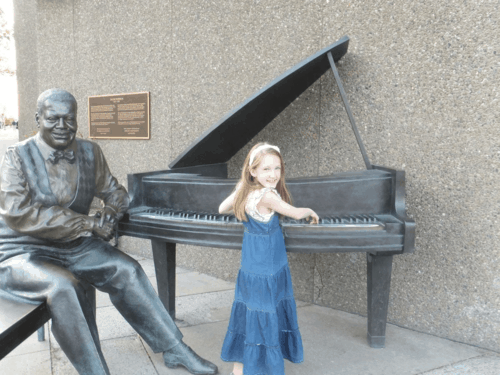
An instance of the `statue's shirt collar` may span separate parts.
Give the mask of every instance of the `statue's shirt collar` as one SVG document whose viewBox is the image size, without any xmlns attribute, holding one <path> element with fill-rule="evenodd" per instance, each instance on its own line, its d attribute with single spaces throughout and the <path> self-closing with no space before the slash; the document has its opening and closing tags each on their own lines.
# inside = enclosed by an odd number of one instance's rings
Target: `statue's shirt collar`
<svg viewBox="0 0 500 375">
<path fill-rule="evenodd" d="M 53 151 L 57 151 L 53 147 L 49 146 L 42 138 L 38 132 L 35 138 L 35 140 L 36 144 L 42 155 L 44 160 L 47 161 Z M 74 139 L 70 146 L 64 150 L 73 150 L 76 156 L 77 154 L 77 144 L 76 139 Z"/>
</svg>

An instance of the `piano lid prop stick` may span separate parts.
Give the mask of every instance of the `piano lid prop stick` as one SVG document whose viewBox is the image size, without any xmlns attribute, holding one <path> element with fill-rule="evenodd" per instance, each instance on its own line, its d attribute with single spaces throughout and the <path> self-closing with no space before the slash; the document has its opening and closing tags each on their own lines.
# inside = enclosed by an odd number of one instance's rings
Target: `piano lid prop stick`
<svg viewBox="0 0 500 375">
<path fill-rule="evenodd" d="M 367 169 L 372 169 L 372 166 L 368 158 L 367 153 L 365 149 L 359 133 L 355 123 L 355 121 L 350 108 L 345 91 L 344 91 L 342 83 L 334 62 L 331 52 L 328 52 L 327 56 L 337 84 L 344 104 L 346 110 L 353 130 L 361 152 Z"/>
</svg>

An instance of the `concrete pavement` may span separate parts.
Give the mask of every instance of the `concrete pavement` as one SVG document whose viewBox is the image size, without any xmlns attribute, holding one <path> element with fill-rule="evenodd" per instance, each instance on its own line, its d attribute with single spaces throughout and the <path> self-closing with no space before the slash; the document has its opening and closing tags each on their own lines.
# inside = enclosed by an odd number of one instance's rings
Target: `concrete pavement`
<svg viewBox="0 0 500 375">
<path fill-rule="evenodd" d="M 389 324 L 387 330 L 386 349 L 371 349 L 366 342 L 366 318 L 332 309 L 297 301 L 299 325 L 303 339 L 305 359 L 301 364 L 284 363 L 287 375 L 496 375 L 500 375 L 500 357 L 498 353 L 420 333 Z M 176 308 L 179 326 L 184 335 L 184 341 L 199 354 L 217 364 L 221 375 L 228 375 L 233 365 L 220 360 L 220 351 L 228 324 L 234 293 L 235 284 L 177 267 Z M 174 375 L 189 374 L 184 368 L 170 369 L 164 366 L 161 354 L 155 354 L 119 314 L 111 303 L 107 295 L 97 292 L 97 320 L 104 354 L 112 374 L 129 375 L 143 374 L 160 375 Z M 38 342 L 36 333 L 0 362 L 0 375 L 56 375 L 77 374 L 49 331 L 49 321 L 46 325 L 46 341 Z M 17 130 L 0 128 L 0 156 L 4 154 L 7 147 L 18 140 Z M 156 284 L 153 261 L 147 258 L 133 256 L 141 263 L 155 288 Z"/>
<path fill-rule="evenodd" d="M 366 318 L 311 304 L 297 301 L 299 325 L 303 338 L 305 361 L 300 364 L 285 363 L 286 375 L 355 375 L 359 374 L 366 375 L 500 375 L 500 357 L 497 353 L 402 328 L 389 324 L 387 328 L 387 341 L 385 349 L 371 349 L 366 342 Z M 184 335 L 184 340 L 200 354 L 218 365 L 220 374 L 228 375 L 233 366 L 220 360 L 220 351 L 228 323 L 234 292 L 234 284 L 186 269 L 177 268 L 176 308 L 179 326 Z M 98 293 L 97 319 L 103 350 L 112 374 L 125 375 L 129 374 L 174 375 L 189 374 L 184 368 L 169 369 L 163 365 L 161 354 L 155 354 L 119 314 L 105 294 Z M 0 362 L 0 374 L 33 375 L 77 374 L 51 334 L 45 342 L 38 342 L 35 334 Z M 147 258 L 135 257 L 140 262 L 155 287 L 156 285 L 153 261 Z M 49 323 L 45 326 L 49 333 Z"/>
</svg>

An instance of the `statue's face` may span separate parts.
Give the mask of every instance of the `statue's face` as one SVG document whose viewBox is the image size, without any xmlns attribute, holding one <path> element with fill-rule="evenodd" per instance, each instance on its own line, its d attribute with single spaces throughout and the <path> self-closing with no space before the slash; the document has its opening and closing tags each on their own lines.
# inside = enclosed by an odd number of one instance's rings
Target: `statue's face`
<svg viewBox="0 0 500 375">
<path fill-rule="evenodd" d="M 72 143 L 75 138 L 78 126 L 76 117 L 77 113 L 76 104 L 73 100 L 56 99 L 49 97 L 45 102 L 40 112 L 36 114 L 36 120 L 40 129 L 39 132 L 42 139 L 50 146 L 56 149 L 62 150 L 67 148 Z"/>
</svg>

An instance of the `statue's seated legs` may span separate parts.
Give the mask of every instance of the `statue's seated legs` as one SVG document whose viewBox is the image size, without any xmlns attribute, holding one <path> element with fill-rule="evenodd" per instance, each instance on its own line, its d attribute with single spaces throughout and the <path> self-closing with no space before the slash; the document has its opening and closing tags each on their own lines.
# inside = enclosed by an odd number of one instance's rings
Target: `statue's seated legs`
<svg viewBox="0 0 500 375">
<path fill-rule="evenodd" d="M 100 374 L 110 374 L 101 351 L 94 314 L 81 282 L 84 281 L 109 294 L 112 302 L 128 322 L 143 338 L 155 352 L 165 352 L 181 342 L 182 335 L 159 299 L 142 268 L 137 261 L 103 241 L 93 238 L 87 238 L 69 253 L 55 252 L 49 257 L 46 251 L 19 255 L 0 263 L 0 288 L 19 296 L 33 300 L 46 300 L 52 316 L 52 331 L 59 344 L 79 373 Z"/>
<path fill-rule="evenodd" d="M 84 289 L 79 281 L 68 271 L 47 261 L 30 259 L 30 254 L 24 254 L 12 258 L 0 264 L 0 288 L 14 294 L 30 300 L 41 301 L 46 300 L 51 314 L 52 322 L 51 326 L 54 336 L 79 373 L 110 374 L 101 351 L 95 319 L 91 303 L 87 299 Z"/>
</svg>

